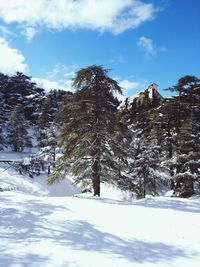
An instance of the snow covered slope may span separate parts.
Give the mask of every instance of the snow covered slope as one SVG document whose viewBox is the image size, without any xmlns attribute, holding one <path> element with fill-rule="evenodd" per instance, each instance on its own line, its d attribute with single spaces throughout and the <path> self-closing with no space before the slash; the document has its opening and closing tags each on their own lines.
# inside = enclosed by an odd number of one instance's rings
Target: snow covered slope
<svg viewBox="0 0 200 267">
<path fill-rule="evenodd" d="M 60 182 L 53 185 L 48 185 L 46 181 L 47 177 L 47 174 L 42 174 L 44 175 L 37 176 L 33 179 L 28 176 L 20 175 L 12 168 L 6 169 L 7 168 L 6 164 L 4 167 L 1 163 L 0 172 L 0 188 L 2 188 L 6 190 L 13 190 L 31 194 L 31 195 L 42 196 L 71 196 L 75 194 L 80 193 L 80 189 L 72 184 L 72 182 L 69 176 L 69 179 L 66 179 Z"/>
<path fill-rule="evenodd" d="M 34 179 L 30 178 L 28 174 L 26 175 L 20 175 L 15 171 L 13 167 L 7 164 L 0 162 L 0 188 L 7 190 L 13 190 L 38 196 L 73 196 L 76 194 L 80 194 L 81 189 L 73 184 L 73 177 L 68 176 L 66 179 L 52 185 L 48 185 L 46 181 L 47 179 L 47 172 L 39 176 L 34 176 Z M 127 200 L 131 198 L 131 194 L 127 192 L 123 192 L 120 190 L 108 185 L 101 185 L 102 196 L 105 197 L 110 198 L 118 200 Z M 0 160 L 21 160 L 21 153 L 5 152 L 0 152 Z"/>
<path fill-rule="evenodd" d="M 46 180 L 47 178 L 47 174 L 43 174 L 39 176 L 35 176 L 33 179 L 28 176 L 30 175 L 21 175 L 17 173 L 13 167 L 5 163 L 0 162 L 0 188 L 7 190 L 13 190 L 31 194 L 31 195 L 42 196 L 71 196 L 75 194 L 80 193 L 81 189 L 73 185 L 71 177 L 62 181 L 51 186 L 47 184 Z M 20 160 L 19 156 L 15 153 L 0 153 L 0 159 Z"/>
<path fill-rule="evenodd" d="M 0 267 L 7 267 L 129 267 L 170 267 L 199 267 L 200 259 L 200 202 L 196 200 L 187 200 L 171 198 L 150 198 L 130 204 L 123 202 L 95 198 L 87 199 L 76 197 L 38 197 L 16 192 L 2 192 L 0 206 Z"/>
<path fill-rule="evenodd" d="M 17 174 L 13 168 L 6 169 L 1 163 L 0 168 L 0 187 L 11 191 L 0 192 L 0 267 L 142 267 L 200 267 L 200 199 L 191 200 L 164 197 L 148 198 L 138 201 L 132 199 L 126 200 L 131 196 L 112 187 L 102 186 L 102 198 L 93 197 L 89 194 L 80 194 L 80 189 L 72 185 L 72 177 L 50 187 L 46 183 L 46 175 L 37 176 L 33 179 Z"/>
</svg>

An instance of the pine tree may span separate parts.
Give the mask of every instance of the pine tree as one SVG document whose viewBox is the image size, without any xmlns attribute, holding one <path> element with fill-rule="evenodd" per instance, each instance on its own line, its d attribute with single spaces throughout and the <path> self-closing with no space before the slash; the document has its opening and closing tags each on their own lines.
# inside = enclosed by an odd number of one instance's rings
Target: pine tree
<svg viewBox="0 0 200 267">
<path fill-rule="evenodd" d="M 120 153 L 122 152 L 116 149 L 117 145 L 114 135 L 116 128 L 116 114 L 118 102 L 111 93 L 115 91 L 121 93 L 121 88 L 114 79 L 108 78 L 107 71 L 100 66 L 92 66 L 81 70 L 77 73 L 74 81 L 74 85 L 77 89 L 77 91 L 70 101 L 62 107 L 58 114 L 58 118 L 62 125 L 60 136 L 60 146 L 63 147 L 64 154 L 57 163 L 57 167 L 53 174 L 49 177 L 49 183 L 53 183 L 57 178 L 57 171 L 61 172 L 63 171 L 72 172 L 76 177 L 76 182 L 82 184 L 82 186 L 92 186 L 94 195 L 100 195 L 100 182 L 110 182 L 114 179 L 118 178 L 119 172 L 118 167 L 114 160 L 116 151 Z"/>
<path fill-rule="evenodd" d="M 11 145 L 11 146 L 15 152 L 21 152 L 23 151 L 25 146 L 31 147 L 32 145 L 30 136 L 28 134 L 27 127 L 23 111 L 22 105 L 16 105 L 12 112 L 11 113 L 10 118 L 8 124 L 8 137 L 7 135 L 8 144 Z"/>
<path fill-rule="evenodd" d="M 179 136 L 179 145 L 176 150 L 176 160 L 174 164 L 176 171 L 172 178 L 175 182 L 174 195 L 182 197 L 188 197 L 192 196 L 195 192 L 194 187 L 194 182 L 200 180 L 200 171 L 199 173 L 200 165 L 200 160 L 199 162 L 200 155 L 198 143 L 195 143 L 195 137 L 196 133 L 195 128 L 195 124 L 192 116 L 185 120 L 180 129 Z"/>
<path fill-rule="evenodd" d="M 124 179 L 122 189 L 128 190 L 135 193 L 137 198 L 144 198 L 148 193 L 154 196 L 158 194 L 158 186 L 162 185 L 163 182 L 160 173 L 162 171 L 161 162 L 160 147 L 158 144 L 158 140 L 154 139 L 150 135 L 147 139 L 145 136 L 142 136 L 134 130 L 131 144 L 129 146 L 129 150 L 128 167 L 126 170 L 126 174 L 124 175 Z"/>
<path fill-rule="evenodd" d="M 44 90 L 40 88 L 37 87 L 35 83 L 31 81 L 31 77 L 27 76 L 20 72 L 17 72 L 15 75 L 8 77 L 7 81 L 4 86 L 4 97 L 7 110 L 12 111 L 13 107 L 17 104 L 21 104 L 23 107 L 25 118 L 30 121 L 35 122 L 35 113 L 42 101 L 44 94 Z"/>
<path fill-rule="evenodd" d="M 176 110 L 174 111 L 175 138 L 176 142 L 174 143 L 173 156 L 169 162 L 173 171 L 171 179 L 172 183 L 173 183 L 174 195 L 183 197 L 187 197 L 191 196 L 194 192 L 194 181 L 199 180 L 199 150 L 200 146 L 199 135 L 199 123 L 200 101 L 199 103 L 200 95 L 200 80 L 193 76 L 185 76 L 180 78 L 176 86 L 170 88 L 174 91 L 178 92 L 178 97 L 174 97 L 174 102 L 176 106 Z"/>
<path fill-rule="evenodd" d="M 9 78 L 8 76 L 1 73 L 0 74 L 0 125 L 1 127 L 6 124 L 8 118 L 7 113 L 5 102 L 6 88 L 6 86 L 8 82 Z M 3 132 L 3 127 L 2 130 Z"/>
<path fill-rule="evenodd" d="M 7 93 L 6 90 L 7 83 L 8 85 L 9 76 L 2 73 L 0 73 L 0 91 L 2 98 L 3 96 L 4 103 L 5 101 L 5 94 Z"/>
<path fill-rule="evenodd" d="M 52 116 L 51 106 L 50 99 L 47 97 L 44 102 L 40 109 L 40 111 L 38 115 L 37 124 L 37 130 L 36 134 L 38 142 L 39 147 L 44 147 L 48 145 L 48 138 L 47 133 L 48 129 L 53 121 Z"/>
<path fill-rule="evenodd" d="M 113 142 L 112 149 L 113 153 L 112 160 L 112 165 L 114 169 L 115 175 L 113 172 L 112 176 L 117 178 L 113 179 L 113 184 L 123 190 L 125 189 L 127 181 L 126 171 L 128 167 L 128 157 L 130 154 L 130 147 L 132 140 L 132 131 L 129 129 L 126 116 L 120 111 L 118 110 L 116 114 L 116 123 L 115 130 L 113 136 Z"/>
<path fill-rule="evenodd" d="M 0 125 L 0 150 L 3 150 L 3 148 L 5 144 L 5 140 L 2 128 Z"/>
<path fill-rule="evenodd" d="M 3 94 L 0 90 L 0 150 L 2 150 L 5 144 L 4 130 L 3 130 L 5 127 L 5 119 L 4 115 L 5 117 L 4 102 Z"/>
<path fill-rule="evenodd" d="M 37 154 L 37 155 L 48 167 L 48 172 L 50 175 L 51 170 L 51 167 L 53 167 L 55 163 L 56 159 L 57 138 L 58 132 L 58 126 L 54 121 L 49 127 L 45 129 L 45 140 L 43 143 L 45 146 L 40 147 L 40 149 Z"/>
<path fill-rule="evenodd" d="M 168 184 L 174 190 L 174 181 L 170 177 L 174 175 L 174 171 L 173 158 L 175 156 L 177 140 L 177 134 L 176 130 L 177 122 L 177 110 L 178 106 L 176 98 L 171 98 L 165 100 L 158 108 L 150 112 L 151 126 L 150 138 L 155 138 L 160 149 L 160 156 L 162 159 L 162 166 L 166 174 L 163 183 L 167 185 Z M 167 177 L 167 172 L 168 174 L 168 180 Z"/>
<path fill-rule="evenodd" d="M 199 91 L 200 87 L 200 79 L 194 76 L 186 75 L 178 80 L 178 83 L 174 86 L 168 88 L 165 90 L 170 90 L 170 91 L 178 93 L 177 100 L 178 108 L 177 106 L 176 119 L 177 119 L 176 126 L 176 132 L 179 133 L 179 130 L 181 126 L 182 121 L 183 121 L 186 115 L 187 118 L 187 111 L 190 106 L 190 105 L 194 99 L 194 95 L 198 96 L 200 95 Z"/>
</svg>

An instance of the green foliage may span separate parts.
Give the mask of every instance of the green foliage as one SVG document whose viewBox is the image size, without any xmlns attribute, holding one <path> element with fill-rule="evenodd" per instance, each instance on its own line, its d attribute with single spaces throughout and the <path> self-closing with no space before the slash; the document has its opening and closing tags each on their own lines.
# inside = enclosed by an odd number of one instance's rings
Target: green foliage
<svg viewBox="0 0 200 267">
<path fill-rule="evenodd" d="M 77 91 L 68 103 L 64 104 L 58 113 L 57 118 L 62 125 L 62 126 L 59 138 L 59 145 L 63 148 L 64 152 L 60 165 L 56 165 L 61 167 L 56 167 L 64 171 L 70 172 L 76 176 L 76 182 L 81 183 L 83 187 L 89 184 L 93 186 L 94 195 L 100 195 L 100 182 L 114 180 L 116 175 L 118 175 L 118 168 L 114 162 L 115 157 L 119 157 L 122 156 L 122 148 L 116 140 L 117 140 L 116 128 L 119 124 L 117 120 L 117 109 L 118 101 L 114 98 L 113 93 L 115 91 L 120 93 L 121 89 L 117 82 L 107 76 L 107 71 L 100 66 L 92 66 L 85 69 L 80 70 L 77 74 L 74 81 L 74 85 L 77 89 Z"/>
<path fill-rule="evenodd" d="M 175 196 L 187 197 L 192 195 L 195 191 L 193 184 L 200 181 L 199 171 L 200 165 L 199 166 L 200 136 L 200 80 L 193 76 L 185 76 L 180 78 L 177 84 L 169 89 L 179 94 L 167 99 L 160 100 L 160 105 L 155 107 L 148 106 L 146 102 L 144 106 L 136 105 L 137 99 L 133 102 L 129 115 L 126 104 L 123 114 L 131 124 L 133 132 L 133 142 L 130 147 L 131 155 L 130 154 L 128 177 L 124 176 L 124 181 L 121 182 L 124 188 L 134 191 L 138 197 L 144 197 L 147 192 L 153 194 L 152 188 L 155 188 L 155 182 L 161 184 L 166 185 L 166 177 L 169 184 L 174 191 Z M 157 174 L 156 180 L 151 178 L 155 177 L 152 173 Z M 131 113 L 131 121 L 129 118 Z"/>
<path fill-rule="evenodd" d="M 65 178 L 65 173 L 75 174 L 76 178 L 75 182 L 85 187 L 93 187 L 94 194 L 100 195 L 100 182 L 113 183 L 123 189 L 135 192 L 138 197 L 143 197 L 148 193 L 156 195 L 158 186 L 170 184 L 175 196 L 191 196 L 200 186 L 200 153 L 200 78 L 188 75 L 180 78 L 176 84 L 168 89 L 175 93 L 173 97 L 164 100 L 158 94 L 155 100 L 149 97 L 147 90 L 140 94 L 140 99 L 134 98 L 132 104 L 127 99 L 123 109 L 118 109 L 119 101 L 113 96 L 113 92 L 121 93 L 122 89 L 117 82 L 108 76 L 108 71 L 101 66 L 92 65 L 77 72 L 74 80 L 75 94 L 60 90 L 53 90 L 47 94 L 33 83 L 29 77 L 19 72 L 12 76 L 5 75 L 0 72 L 0 149 L 4 149 L 9 144 L 14 151 L 21 151 L 26 147 L 31 147 L 31 140 L 27 130 L 29 124 L 33 128 L 37 128 L 36 133 L 41 157 L 48 157 L 48 163 L 54 164 L 56 158 L 57 136 L 59 132 L 59 145 L 63 155 L 56 162 L 54 170 L 50 175 L 48 180 L 50 184 Z M 55 115 L 59 107 L 59 112 Z"/>
<path fill-rule="evenodd" d="M 22 105 L 16 105 L 12 112 L 10 116 L 8 127 L 8 137 L 7 135 L 8 144 L 12 146 L 14 151 L 17 152 L 22 152 L 25 146 L 32 147 L 31 138 L 28 134 L 27 127 L 23 111 Z"/>
<path fill-rule="evenodd" d="M 199 180 L 199 152 L 200 147 L 199 130 L 200 120 L 199 116 L 200 108 L 200 80 L 193 76 L 185 76 L 178 80 L 178 84 L 170 89 L 177 92 L 178 92 L 178 96 L 171 99 L 168 102 L 173 108 L 167 111 L 169 115 L 168 116 L 170 119 L 168 124 L 170 123 L 172 127 L 170 127 L 171 129 L 173 141 L 171 147 L 171 153 L 168 154 L 172 160 L 169 160 L 171 171 L 172 188 L 174 189 L 174 195 L 179 196 L 186 197 L 191 196 L 194 192 L 194 182 Z M 165 117 L 164 119 L 165 123 L 166 121 Z"/>
</svg>

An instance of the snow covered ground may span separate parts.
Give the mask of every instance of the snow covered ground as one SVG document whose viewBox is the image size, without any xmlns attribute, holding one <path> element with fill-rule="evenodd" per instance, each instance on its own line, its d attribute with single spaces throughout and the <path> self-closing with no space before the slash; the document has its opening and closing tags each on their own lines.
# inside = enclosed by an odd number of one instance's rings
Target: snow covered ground
<svg viewBox="0 0 200 267">
<path fill-rule="evenodd" d="M 200 199 L 189 200 L 165 197 L 149 198 L 138 201 L 122 201 L 122 194 L 109 187 L 103 187 L 103 198 L 94 198 L 89 195 L 77 194 L 81 191 L 70 183 L 70 178 L 65 182 L 49 187 L 45 184 L 44 176 L 34 179 L 20 176 L 11 169 L 5 170 L 0 167 L 0 187 L 14 189 L 10 191 L 0 192 L 0 267 L 142 267 L 200 267 Z"/>
<path fill-rule="evenodd" d="M 200 259 L 200 203 L 196 200 L 184 200 L 164 198 L 151 198 L 130 204 L 108 199 L 87 199 L 76 197 L 38 197 L 25 194 L 21 192 L 2 192 L 1 196 L 0 209 L 0 237 L 1 241 L 0 252 L 0 267 L 23 267 L 27 266 L 34 267 L 62 267 L 113 267 L 154 266 L 199 267 Z"/>
</svg>

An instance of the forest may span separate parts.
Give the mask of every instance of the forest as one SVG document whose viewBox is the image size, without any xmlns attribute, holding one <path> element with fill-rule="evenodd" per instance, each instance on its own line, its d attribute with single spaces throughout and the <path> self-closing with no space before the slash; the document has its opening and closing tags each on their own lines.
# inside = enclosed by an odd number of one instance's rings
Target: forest
<svg viewBox="0 0 200 267">
<path fill-rule="evenodd" d="M 109 77 L 108 71 L 101 66 L 92 65 L 77 72 L 73 81 L 74 93 L 56 88 L 48 93 L 31 81 L 31 77 L 19 72 L 12 76 L 0 73 L 0 150 L 19 152 L 30 151 L 33 155 L 29 164 L 23 163 L 16 167 L 21 174 L 28 171 L 31 176 L 39 175 L 41 168 L 48 168 L 48 183 L 52 184 L 65 178 L 67 174 L 73 174 L 75 184 L 80 185 L 83 191 L 90 191 L 95 195 L 100 196 L 101 183 L 112 184 L 123 190 L 131 191 L 137 199 L 143 198 L 147 195 L 157 196 L 165 188 L 172 190 L 172 196 L 181 197 L 189 197 L 200 192 L 200 79 L 194 76 L 186 75 L 178 80 L 176 84 L 166 89 L 171 92 L 171 97 L 164 98 L 158 92 L 154 83 L 137 96 L 119 102 L 115 93 L 121 94 L 123 90 L 115 80 Z"/>
</svg>

